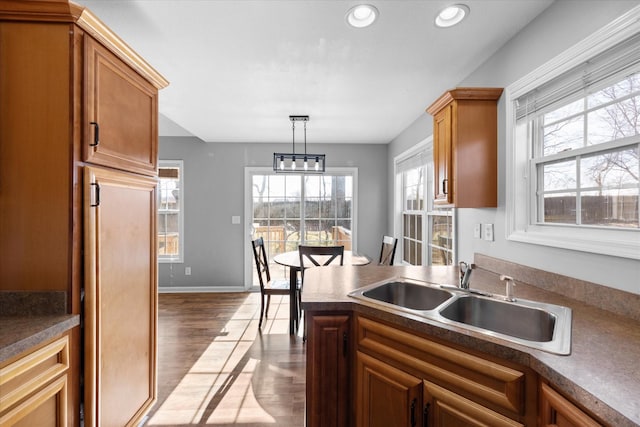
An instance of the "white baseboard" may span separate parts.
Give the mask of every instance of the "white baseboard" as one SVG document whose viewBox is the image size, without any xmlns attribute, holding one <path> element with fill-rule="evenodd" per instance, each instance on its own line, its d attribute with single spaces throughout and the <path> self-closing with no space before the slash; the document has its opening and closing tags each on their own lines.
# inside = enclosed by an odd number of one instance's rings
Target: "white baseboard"
<svg viewBox="0 0 640 427">
<path fill-rule="evenodd" d="M 245 287 L 233 286 L 199 286 L 179 287 L 175 286 L 171 287 L 159 286 L 158 289 L 158 293 L 218 293 L 241 292 L 252 292 L 255 290 L 251 287 L 248 291 Z"/>
</svg>

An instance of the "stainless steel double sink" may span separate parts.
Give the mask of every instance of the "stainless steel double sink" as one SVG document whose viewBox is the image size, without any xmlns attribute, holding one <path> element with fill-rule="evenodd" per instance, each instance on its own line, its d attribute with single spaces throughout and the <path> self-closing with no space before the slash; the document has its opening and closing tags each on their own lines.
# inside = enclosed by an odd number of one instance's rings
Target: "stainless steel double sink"
<svg viewBox="0 0 640 427">
<path fill-rule="evenodd" d="M 561 355 L 570 355 L 571 339 L 571 308 L 521 299 L 514 301 L 505 301 L 502 297 L 471 290 L 464 290 L 453 286 L 437 284 L 405 278 L 395 278 L 353 291 L 348 295 L 358 299 L 416 315 L 443 323 L 457 326 L 533 348 Z"/>
</svg>

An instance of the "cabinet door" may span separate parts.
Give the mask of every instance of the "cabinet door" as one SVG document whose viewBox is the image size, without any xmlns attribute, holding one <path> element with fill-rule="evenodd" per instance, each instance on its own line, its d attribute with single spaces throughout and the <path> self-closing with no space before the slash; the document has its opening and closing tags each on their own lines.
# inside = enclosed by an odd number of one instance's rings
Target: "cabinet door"
<svg viewBox="0 0 640 427">
<path fill-rule="evenodd" d="M 428 381 L 424 381 L 424 407 L 423 412 L 426 419 L 425 425 L 432 427 L 484 427 L 488 426 L 497 427 L 515 427 L 524 425 L 503 415 L 493 411 L 459 395 L 451 391 Z"/>
<path fill-rule="evenodd" d="M 87 167 L 85 171 L 85 370 L 85 426 L 136 426 L 156 399 L 156 359 L 157 294 L 156 233 L 156 179 L 109 170 Z"/>
<path fill-rule="evenodd" d="M 85 161 L 102 165 L 154 176 L 157 166 L 157 132 L 158 102 L 157 89 L 95 40 L 87 36 L 85 40 L 85 86 L 86 108 L 83 126 L 83 156 Z"/>
<path fill-rule="evenodd" d="M 452 160 L 452 112 L 453 106 L 449 105 L 441 110 L 434 118 L 434 183 L 435 187 L 434 196 L 434 202 L 437 204 L 449 204 L 453 203 L 453 191 Z"/>
<path fill-rule="evenodd" d="M 540 395 L 540 415 L 541 421 L 540 425 L 543 427 L 600 427 L 598 423 L 585 413 L 562 396 L 546 384 L 541 382 Z"/>
<path fill-rule="evenodd" d="M 357 427 L 422 426 L 422 380 L 358 351 L 356 356 L 357 362 L 356 381 Z"/>
<path fill-rule="evenodd" d="M 349 425 L 349 399 L 350 383 L 349 379 L 350 331 L 350 315 L 328 315 L 316 316 L 311 313 L 307 313 L 307 403 L 307 427 L 315 427 L 334 426 L 339 427 Z"/>
</svg>

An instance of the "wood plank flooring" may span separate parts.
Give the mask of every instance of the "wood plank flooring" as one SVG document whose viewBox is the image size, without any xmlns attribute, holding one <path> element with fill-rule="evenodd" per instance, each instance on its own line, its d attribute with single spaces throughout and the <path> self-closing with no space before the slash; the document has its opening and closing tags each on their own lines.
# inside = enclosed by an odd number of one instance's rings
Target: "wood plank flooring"
<svg viewBox="0 0 640 427">
<path fill-rule="evenodd" d="M 208 293 L 204 294 L 159 294 L 158 381 L 158 401 L 150 413 L 145 426 L 185 426 L 304 427 L 305 391 L 305 347 L 300 336 L 290 337 L 288 333 L 289 297 L 272 297 L 270 310 L 261 334 L 258 329 L 260 293 Z"/>
</svg>

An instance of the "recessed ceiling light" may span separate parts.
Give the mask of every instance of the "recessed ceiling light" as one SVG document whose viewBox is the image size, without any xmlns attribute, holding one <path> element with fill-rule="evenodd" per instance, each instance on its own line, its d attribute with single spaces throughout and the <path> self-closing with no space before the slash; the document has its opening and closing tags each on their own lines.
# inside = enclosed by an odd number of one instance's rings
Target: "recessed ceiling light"
<svg viewBox="0 0 640 427">
<path fill-rule="evenodd" d="M 450 27 L 457 24 L 463 20 L 470 12 L 469 7 L 460 3 L 455 5 L 449 6 L 442 10 L 436 17 L 435 22 L 436 26 L 445 28 Z"/>
<path fill-rule="evenodd" d="M 349 10 L 346 17 L 348 24 L 356 28 L 363 28 L 369 26 L 374 23 L 378 16 L 379 12 L 374 6 L 365 4 L 361 4 L 353 7 Z"/>
</svg>

